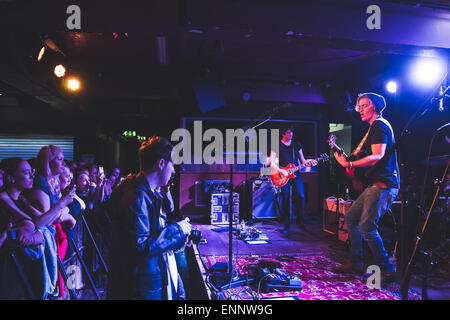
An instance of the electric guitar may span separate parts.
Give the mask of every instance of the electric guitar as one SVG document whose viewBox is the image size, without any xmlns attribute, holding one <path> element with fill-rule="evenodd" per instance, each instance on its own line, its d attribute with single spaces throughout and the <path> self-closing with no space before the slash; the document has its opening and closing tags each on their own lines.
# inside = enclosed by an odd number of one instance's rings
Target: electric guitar
<svg viewBox="0 0 450 320">
<path fill-rule="evenodd" d="M 353 187 L 356 192 L 360 193 L 364 190 L 365 186 L 365 168 L 345 168 L 345 172 L 347 176 L 351 180 Z M 330 134 L 328 142 L 332 150 L 336 152 L 340 155 L 342 155 L 349 161 L 353 161 L 359 158 L 352 156 L 349 157 L 340 147 L 335 144 L 336 137 L 334 134 Z M 364 152 L 360 152 L 360 156 L 361 154 Z"/>
<path fill-rule="evenodd" d="M 287 171 L 289 175 L 285 176 L 278 171 L 280 170 L 272 169 L 270 176 L 272 181 L 275 186 L 280 187 L 286 185 L 290 178 L 295 178 L 295 172 L 308 166 L 301 164 L 297 166 L 294 165 L 294 164 L 290 164 L 285 167 L 281 167 L 278 169 L 283 169 Z M 327 154 L 322 154 L 321 156 L 315 159 L 318 163 L 322 161 L 325 162 L 329 160 L 329 155 Z"/>
</svg>

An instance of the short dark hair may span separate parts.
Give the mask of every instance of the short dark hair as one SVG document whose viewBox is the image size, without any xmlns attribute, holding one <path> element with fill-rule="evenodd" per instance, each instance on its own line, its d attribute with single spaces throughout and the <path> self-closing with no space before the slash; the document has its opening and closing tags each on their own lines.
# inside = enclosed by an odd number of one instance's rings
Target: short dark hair
<svg viewBox="0 0 450 320">
<path fill-rule="evenodd" d="M 171 155 L 172 155 L 173 146 L 166 138 L 162 137 L 155 136 L 150 138 L 141 145 L 138 152 L 139 164 L 140 170 L 147 170 L 153 167 L 157 162 L 161 158 L 167 161 L 172 161 Z"/>
<path fill-rule="evenodd" d="M 0 163 L 0 169 L 2 169 L 4 171 L 5 175 L 13 175 L 18 170 L 20 162 L 28 161 L 23 158 L 17 157 L 10 157 L 12 158 L 7 158 L 2 160 Z"/>
<path fill-rule="evenodd" d="M 289 130 L 293 132 L 294 130 L 293 125 L 291 124 L 286 124 L 281 127 L 281 132 L 280 132 L 282 136 Z"/>
<path fill-rule="evenodd" d="M 2 160 L 0 163 L 0 169 L 4 171 L 3 181 L 4 185 L 8 185 L 8 181 L 7 176 L 12 176 L 17 172 L 20 163 L 28 161 L 23 158 L 17 157 L 10 157 L 12 158 L 7 158 Z"/>
</svg>

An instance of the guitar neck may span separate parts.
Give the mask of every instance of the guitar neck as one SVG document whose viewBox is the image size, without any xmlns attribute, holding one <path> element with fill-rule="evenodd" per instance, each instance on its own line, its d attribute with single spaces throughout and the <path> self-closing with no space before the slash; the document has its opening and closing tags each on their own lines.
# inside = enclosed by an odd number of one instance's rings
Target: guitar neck
<svg viewBox="0 0 450 320">
<path fill-rule="evenodd" d="M 302 164 L 298 164 L 300 165 L 296 166 L 291 170 L 294 172 L 295 172 L 306 167 L 306 165 Z M 320 160 L 316 159 L 314 160 L 318 161 Z"/>
<path fill-rule="evenodd" d="M 331 147 L 333 151 L 337 152 L 339 155 L 343 155 L 347 160 L 349 157 L 344 151 L 344 150 L 335 144 L 334 143 Z"/>
</svg>

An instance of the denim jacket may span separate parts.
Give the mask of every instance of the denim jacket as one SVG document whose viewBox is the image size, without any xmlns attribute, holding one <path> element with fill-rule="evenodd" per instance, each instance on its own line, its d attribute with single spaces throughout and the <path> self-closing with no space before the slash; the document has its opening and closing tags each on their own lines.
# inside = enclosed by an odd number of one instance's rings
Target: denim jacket
<svg viewBox="0 0 450 320">
<path fill-rule="evenodd" d="M 136 175 L 129 175 L 114 191 L 109 202 L 109 209 L 112 213 L 113 226 L 110 274 L 108 294 L 108 299 L 141 299 L 150 297 L 154 299 L 161 299 L 165 297 L 165 288 L 167 284 L 167 268 L 162 253 L 168 250 L 178 250 L 187 239 L 180 226 L 175 223 L 163 228 L 159 225 L 159 220 L 162 203 L 161 197 L 151 190 L 144 175 L 140 173 Z"/>
</svg>

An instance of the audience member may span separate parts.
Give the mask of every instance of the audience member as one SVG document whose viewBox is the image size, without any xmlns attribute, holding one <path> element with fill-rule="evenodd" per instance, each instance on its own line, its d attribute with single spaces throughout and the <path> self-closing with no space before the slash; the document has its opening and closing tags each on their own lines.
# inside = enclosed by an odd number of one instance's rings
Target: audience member
<svg viewBox="0 0 450 320">
<path fill-rule="evenodd" d="M 191 227 L 187 219 L 171 224 L 166 224 L 161 214 L 162 209 L 162 200 L 156 188 L 167 185 L 174 169 L 171 159 L 171 152 L 173 147 L 167 139 L 155 137 L 143 143 L 139 150 L 139 158 L 140 170 L 137 175 L 131 175 L 115 189 L 111 198 L 111 208 L 116 211 L 113 215 L 113 224 L 111 260 L 108 294 L 108 299 L 142 299 L 146 300 L 177 299 L 185 299 L 182 281 L 177 271 L 176 262 L 173 251 L 180 249 L 185 245 L 190 233 Z"/>
<path fill-rule="evenodd" d="M 29 198 L 32 204 L 41 212 L 45 212 L 55 205 L 60 197 L 59 177 L 65 165 L 64 159 L 64 155 L 61 149 L 53 145 L 42 147 L 39 152 L 35 162 L 36 168 L 36 176 L 33 184 L 33 188 L 29 194 Z M 67 236 L 62 227 L 61 222 L 67 223 L 70 230 L 75 226 L 76 221 L 69 213 L 69 208 L 65 207 L 60 217 L 60 222 L 54 224 L 56 231 L 55 237 L 59 258 L 63 260 L 67 251 L 68 243 Z M 59 273 L 58 285 L 59 291 L 59 297 L 64 296 L 65 290 L 64 281 Z"/>
<path fill-rule="evenodd" d="M 69 209 L 69 213 L 77 220 L 78 216 L 80 212 L 86 209 L 86 205 L 82 199 L 75 193 L 74 197 L 74 201 L 70 204 L 68 205 Z M 70 170 L 69 167 L 65 166 L 66 167 L 63 167 L 62 171 L 59 177 L 59 186 L 60 190 L 63 190 L 70 186 L 73 182 L 73 174 Z"/>
<path fill-rule="evenodd" d="M 30 205 L 28 201 L 20 194 L 32 188 L 34 171 L 26 160 L 19 158 L 10 158 L 2 161 L 0 166 L 5 173 L 5 184 L 3 190 L 0 194 L 0 220 L 7 221 L 9 228 L 9 235 L 6 242 L 9 250 L 16 250 L 23 266 L 27 269 L 35 295 L 44 299 L 53 292 L 56 284 L 56 250 L 52 251 L 51 248 L 57 248 L 53 236 L 56 230 L 43 224 L 59 218 L 62 208 L 72 201 L 74 190 L 70 191 L 59 200 L 49 212 L 42 213 Z M 26 298 L 22 280 L 16 277 L 17 273 L 16 268 L 7 250 L 1 253 L 1 265 L 0 297 L 15 298 Z"/>
<path fill-rule="evenodd" d="M 87 165 L 87 169 L 89 170 L 89 177 L 90 181 L 96 184 L 98 183 L 98 166 L 96 164 L 92 163 Z"/>
<path fill-rule="evenodd" d="M 4 171 L 0 169 L 0 190 L 3 186 L 3 177 Z"/>
</svg>

